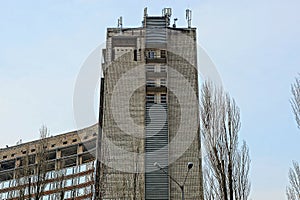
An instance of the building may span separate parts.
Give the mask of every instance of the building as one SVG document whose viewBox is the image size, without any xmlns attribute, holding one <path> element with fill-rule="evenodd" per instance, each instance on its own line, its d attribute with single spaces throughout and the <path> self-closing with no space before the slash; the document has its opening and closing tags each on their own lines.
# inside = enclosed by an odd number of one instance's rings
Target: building
<svg viewBox="0 0 300 200">
<path fill-rule="evenodd" d="M 94 125 L 85 129 L 63 134 L 56 136 L 34 141 L 3 149 L 0 150 L 0 199 L 24 199 L 33 198 L 37 192 L 38 188 L 40 188 L 41 199 L 54 200 L 61 199 L 61 195 L 66 199 L 72 199 L 77 196 L 77 199 L 93 199 L 95 179 L 95 157 L 98 126 Z M 40 183 L 39 185 L 37 175 L 39 170 L 40 172 Z"/>
<path fill-rule="evenodd" d="M 104 79 L 102 79 L 103 91 L 100 126 L 102 130 L 99 135 L 101 139 L 101 161 L 106 165 L 102 169 L 106 171 L 104 188 L 100 189 L 104 197 L 108 199 L 181 199 L 181 191 L 177 184 L 153 164 L 158 162 L 166 173 L 182 184 L 185 178 L 188 162 L 193 162 L 194 166 L 186 180 L 185 199 L 202 199 L 202 177 L 201 154 L 199 131 L 198 92 L 197 56 L 196 47 L 196 29 L 190 27 L 190 11 L 187 9 L 188 28 L 176 28 L 176 19 L 170 28 L 171 16 L 171 9 L 167 8 L 162 11 L 162 16 L 148 16 L 146 8 L 144 12 L 143 27 L 134 28 L 122 28 L 122 18 L 119 19 L 119 28 L 107 28 L 106 48 L 103 52 L 103 62 L 102 66 Z"/>
<path fill-rule="evenodd" d="M 181 185 L 185 182 L 185 199 L 203 199 L 201 151 L 199 131 L 197 53 L 196 42 L 196 29 L 190 26 L 190 12 L 187 11 L 188 26 L 184 28 L 177 28 L 175 22 L 171 27 L 171 8 L 165 8 L 160 16 L 149 16 L 145 8 L 142 26 L 135 28 L 123 28 L 121 17 L 119 21 L 119 27 L 107 29 L 106 47 L 102 52 L 103 61 L 102 65 L 103 77 L 101 78 L 99 123 L 85 129 L 19 145 L 0 150 L 0 199 L 17 199 L 21 192 L 26 198 L 34 196 L 38 191 L 43 199 L 111 199 L 158 199 L 162 200 L 175 199 L 181 199 L 182 192 L 180 188 L 170 177 L 174 179 Z M 193 169 L 187 170 L 187 162 L 193 162 Z M 44 184 L 42 192 L 37 190 L 40 182 Z M 43 171 L 42 181 L 37 180 L 39 172 Z M 43 170 L 39 170 L 38 166 L 43 166 Z"/>
</svg>

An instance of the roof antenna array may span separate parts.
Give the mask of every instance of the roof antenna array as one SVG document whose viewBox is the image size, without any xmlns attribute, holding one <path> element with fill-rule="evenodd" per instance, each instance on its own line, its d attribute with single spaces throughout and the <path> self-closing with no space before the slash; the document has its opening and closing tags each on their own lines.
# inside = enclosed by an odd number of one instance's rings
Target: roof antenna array
<svg viewBox="0 0 300 200">
<path fill-rule="evenodd" d="M 145 7 L 144 10 L 144 17 L 147 17 L 148 15 L 147 11 L 147 7 Z"/>
<path fill-rule="evenodd" d="M 118 19 L 118 28 L 120 28 L 120 32 L 122 32 L 123 24 L 122 20 L 122 16 L 121 15 Z"/>
<path fill-rule="evenodd" d="M 188 28 L 191 28 L 192 12 L 190 9 L 186 9 L 186 19 L 188 24 Z"/>
<path fill-rule="evenodd" d="M 162 16 L 164 16 L 165 17 L 167 22 L 167 26 L 171 25 L 170 24 L 170 18 L 172 14 L 172 9 L 170 8 L 164 8 L 162 11 Z"/>
<path fill-rule="evenodd" d="M 148 16 L 147 9 L 147 7 L 145 7 L 144 10 L 144 18 L 142 22 L 144 28 L 145 26 L 146 28 L 146 21 L 148 20 L 146 20 Z"/>
</svg>

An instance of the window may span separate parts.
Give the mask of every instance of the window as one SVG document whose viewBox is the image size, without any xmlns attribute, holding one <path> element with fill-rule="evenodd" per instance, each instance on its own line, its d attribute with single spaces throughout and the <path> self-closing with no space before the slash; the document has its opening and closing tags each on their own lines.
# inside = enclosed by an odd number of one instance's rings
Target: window
<svg viewBox="0 0 300 200">
<path fill-rule="evenodd" d="M 68 179 L 67 181 L 66 179 L 66 186 L 65 184 L 66 187 L 74 185 L 72 183 L 72 179 Z"/>
<path fill-rule="evenodd" d="M 3 181 L 3 188 L 5 188 L 9 187 L 9 181 L 5 181 L 4 183 Z"/>
<path fill-rule="evenodd" d="M 66 191 L 64 195 L 64 198 L 71 198 L 72 196 L 71 195 L 71 191 Z"/>
<path fill-rule="evenodd" d="M 167 99 L 166 94 L 161 94 L 161 103 L 167 103 Z"/>
<path fill-rule="evenodd" d="M 148 54 L 148 58 L 150 59 L 154 59 L 155 57 L 155 52 L 153 51 L 149 51 Z"/>
<path fill-rule="evenodd" d="M 147 94 L 146 98 L 146 102 L 149 103 L 154 103 L 155 101 L 155 95 L 153 94 Z"/>
<path fill-rule="evenodd" d="M 166 58 L 166 50 L 161 50 L 160 55 L 161 53 L 161 58 Z"/>
<path fill-rule="evenodd" d="M 160 79 L 160 85 L 161 87 L 165 87 L 166 85 L 166 79 Z"/>
<path fill-rule="evenodd" d="M 85 176 L 81 176 L 79 179 L 79 184 L 82 184 L 86 182 L 85 180 Z"/>
<path fill-rule="evenodd" d="M 72 168 L 67 168 L 66 173 L 66 175 L 70 175 L 73 174 L 73 168 L 71 167 Z"/>
<path fill-rule="evenodd" d="M 147 79 L 146 83 L 147 87 L 155 87 L 156 83 L 155 85 L 155 80 L 153 79 Z"/>
<path fill-rule="evenodd" d="M 160 72 L 166 72 L 166 66 L 162 65 L 161 67 L 160 65 Z"/>
<path fill-rule="evenodd" d="M 81 196 L 85 194 L 84 189 L 85 188 L 81 188 L 79 189 L 78 190 L 78 196 Z"/>
<path fill-rule="evenodd" d="M 79 172 L 83 172 L 87 170 L 87 168 L 85 164 L 78 166 L 80 167 Z"/>
<path fill-rule="evenodd" d="M 137 50 L 135 48 L 134 53 L 134 61 L 137 61 Z"/>
<path fill-rule="evenodd" d="M 154 72 L 155 70 L 155 66 L 153 65 L 147 65 L 146 68 L 146 72 Z"/>
<path fill-rule="evenodd" d="M 47 183 L 44 187 L 46 188 L 43 190 L 48 191 L 51 189 L 50 185 L 51 187 L 51 183 Z"/>
</svg>

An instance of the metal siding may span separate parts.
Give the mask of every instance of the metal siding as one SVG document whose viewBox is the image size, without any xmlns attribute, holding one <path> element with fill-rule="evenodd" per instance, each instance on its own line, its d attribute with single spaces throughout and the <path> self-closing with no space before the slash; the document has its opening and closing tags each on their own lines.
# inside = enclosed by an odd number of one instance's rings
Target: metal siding
<svg viewBox="0 0 300 200">
<path fill-rule="evenodd" d="M 146 153 L 145 162 L 146 171 L 145 176 L 145 199 L 150 200 L 154 199 L 167 200 L 169 199 L 169 180 L 168 176 L 154 166 L 154 163 L 157 162 L 162 166 L 167 166 L 163 168 L 168 174 L 168 148 L 162 148 L 168 146 L 168 124 L 167 119 L 162 128 L 162 122 L 155 122 L 156 120 L 151 123 L 151 119 L 159 119 L 165 113 L 167 113 L 167 104 L 159 104 L 159 106 L 154 106 L 157 104 L 150 103 L 146 103 L 146 133 L 145 149 Z M 156 152 L 154 151 L 160 150 L 160 155 L 159 153 L 159 157 Z M 151 107 L 151 118 L 149 114 L 150 109 Z M 151 124 L 151 126 L 147 126 L 147 125 Z"/>
<path fill-rule="evenodd" d="M 166 19 L 162 17 L 160 18 L 147 18 L 146 35 L 146 48 L 165 48 L 167 39 L 166 38 Z"/>
</svg>

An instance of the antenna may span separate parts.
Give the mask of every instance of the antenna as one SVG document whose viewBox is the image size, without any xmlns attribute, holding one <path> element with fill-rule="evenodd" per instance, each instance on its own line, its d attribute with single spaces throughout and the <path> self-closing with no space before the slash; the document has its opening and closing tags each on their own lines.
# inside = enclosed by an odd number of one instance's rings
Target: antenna
<svg viewBox="0 0 300 200">
<path fill-rule="evenodd" d="M 174 18 L 173 28 L 176 28 L 176 22 L 178 19 L 179 18 Z"/>
<path fill-rule="evenodd" d="M 146 20 L 148 15 L 147 11 L 147 7 L 145 7 L 144 10 L 144 18 L 142 22 L 144 28 L 145 26 L 146 28 Z"/>
<path fill-rule="evenodd" d="M 118 28 L 120 28 L 120 32 L 122 32 L 123 23 L 122 20 L 122 16 L 120 16 L 118 20 Z"/>
<path fill-rule="evenodd" d="M 148 16 L 147 11 L 147 7 L 145 7 L 144 10 L 144 17 L 147 17 Z"/>
<path fill-rule="evenodd" d="M 164 16 L 166 18 L 167 26 L 171 25 L 170 24 L 170 18 L 172 14 L 172 9 L 170 8 L 164 8 L 162 11 L 162 16 Z"/>
<path fill-rule="evenodd" d="M 190 9 L 186 9 L 186 19 L 188 23 L 188 28 L 191 28 L 192 12 Z"/>
</svg>

